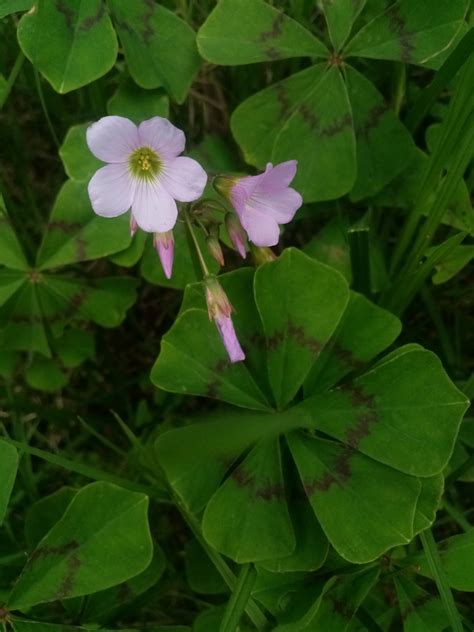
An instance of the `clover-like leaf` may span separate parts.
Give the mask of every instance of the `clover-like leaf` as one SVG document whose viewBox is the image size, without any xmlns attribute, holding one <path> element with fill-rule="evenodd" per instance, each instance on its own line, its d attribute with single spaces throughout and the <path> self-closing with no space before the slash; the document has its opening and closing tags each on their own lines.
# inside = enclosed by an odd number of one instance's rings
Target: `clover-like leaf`
<svg viewBox="0 0 474 632">
<path fill-rule="evenodd" d="M 262 168 L 269 159 L 278 162 L 290 159 L 298 159 L 298 170 L 294 183 L 295 188 L 301 192 L 306 201 L 333 199 L 347 193 L 353 186 L 356 176 L 356 150 L 351 108 L 345 84 L 337 67 L 328 67 L 324 64 L 318 64 L 293 75 L 254 95 L 239 105 L 232 115 L 231 126 L 234 136 L 244 152 L 247 162 Z"/>
<path fill-rule="evenodd" d="M 446 465 L 452 452 L 462 417 L 469 404 L 468 400 L 450 381 L 436 355 L 420 347 L 407 345 L 391 356 L 386 357 L 373 368 L 350 383 L 325 393 L 314 395 L 300 405 L 312 415 L 316 429 L 340 440 L 350 447 L 401 471 L 417 476 L 432 476 L 438 474 Z"/>
<path fill-rule="evenodd" d="M 447 2 L 432 2 L 432 0 L 398 0 L 383 13 L 375 18 L 360 31 L 347 46 L 346 54 L 378 59 L 400 60 L 406 63 L 421 64 L 433 59 L 451 45 L 463 24 L 469 2 L 465 0 L 451 0 Z"/>
<path fill-rule="evenodd" d="M 287 404 L 294 396 L 303 382 L 312 366 L 335 330 L 346 308 L 349 298 L 349 290 L 345 279 L 333 269 L 321 264 L 295 249 L 287 249 L 277 261 L 260 267 L 255 276 L 255 298 L 265 332 L 269 377 L 276 403 L 279 408 Z M 278 287 L 279 300 L 275 301 L 275 291 Z"/>
<path fill-rule="evenodd" d="M 129 219 L 125 214 L 113 220 L 97 216 L 92 210 L 85 183 L 70 180 L 64 183 L 56 199 L 37 257 L 38 268 L 42 270 L 54 268 L 76 262 L 100 258 L 124 249 L 131 243 Z"/>
<path fill-rule="evenodd" d="M 235 65 L 297 57 L 325 57 L 329 54 L 325 46 L 309 31 L 297 22 L 272 6 L 260 0 L 221 0 L 207 18 L 199 31 L 197 39 L 199 51 L 204 58 L 214 63 L 225 65 Z"/>
<path fill-rule="evenodd" d="M 394 576 L 394 581 L 398 597 L 398 601 L 400 609 L 400 617 L 403 624 L 403 630 L 406 632 L 443 632 L 449 625 L 449 621 L 444 607 L 439 597 L 433 595 L 420 588 L 417 584 L 401 574 Z"/>
<path fill-rule="evenodd" d="M 0 526 L 2 525 L 7 509 L 10 497 L 16 477 L 19 461 L 18 453 L 15 447 L 0 439 L 0 518 Z"/>
<path fill-rule="evenodd" d="M 407 164 L 414 155 L 415 149 L 413 141 L 408 131 L 399 120 L 372 83 L 348 64 L 346 68 L 346 76 L 347 88 L 353 112 L 357 149 L 357 177 L 350 195 L 354 201 L 375 195 L 389 182 L 405 169 Z"/>
<path fill-rule="evenodd" d="M 0 266 L 5 266 L 13 270 L 21 270 L 23 271 L 28 269 L 28 264 L 25 258 L 23 251 L 4 207 L 3 198 L 0 193 Z"/>
<path fill-rule="evenodd" d="M 179 103 L 183 102 L 194 78 L 199 69 L 201 61 L 196 47 L 195 34 L 191 27 L 172 12 L 160 4 L 146 0 L 136 0 L 132 2 L 124 2 L 120 0 L 107 0 L 122 44 L 130 73 L 135 82 L 143 88 L 150 89 L 163 86 L 170 96 Z"/>
<path fill-rule="evenodd" d="M 117 90 L 108 102 L 107 107 L 108 114 L 122 116 L 128 118 L 138 124 L 144 120 L 150 119 L 155 116 L 169 117 L 169 100 L 162 89 L 150 90 L 146 90 L 137 86 L 130 78 L 124 78 L 120 84 Z"/>
<path fill-rule="evenodd" d="M 240 563 L 283 557 L 292 553 L 296 545 L 294 533 L 285 497 L 285 492 L 278 437 L 257 444 L 243 462 L 236 466 L 223 484 L 210 499 L 203 517 L 203 535 L 215 548 Z"/>
<path fill-rule="evenodd" d="M 59 150 L 59 154 L 63 163 L 65 171 L 69 178 L 82 182 L 89 180 L 98 169 L 104 164 L 94 156 L 87 146 L 86 137 L 86 131 L 90 123 L 77 124 L 70 127 Z"/>
<path fill-rule="evenodd" d="M 115 62 L 118 48 L 116 35 L 102 0 L 75 0 L 71 2 L 60 0 L 53 2 L 40 0 L 32 11 L 22 17 L 18 26 L 18 39 L 23 52 L 48 80 L 57 92 L 65 93 L 85 85 L 100 77 L 110 70 Z M 48 32 L 48 37 L 43 36 Z"/>
<path fill-rule="evenodd" d="M 338 51 L 342 48 L 350 33 L 353 25 L 358 16 L 361 12 L 366 4 L 366 0 L 341 0 L 335 2 L 324 0 L 319 0 L 319 3 L 326 19 L 329 33 L 334 48 Z"/>
<path fill-rule="evenodd" d="M 145 495 L 129 491 L 104 482 L 97 482 L 89 485 L 77 492 L 62 517 L 40 542 L 29 558 L 11 593 L 8 603 L 11 610 L 24 609 L 36 604 L 94 593 L 120 583 L 142 572 L 151 563 L 153 547 L 147 519 L 148 499 Z"/>
</svg>

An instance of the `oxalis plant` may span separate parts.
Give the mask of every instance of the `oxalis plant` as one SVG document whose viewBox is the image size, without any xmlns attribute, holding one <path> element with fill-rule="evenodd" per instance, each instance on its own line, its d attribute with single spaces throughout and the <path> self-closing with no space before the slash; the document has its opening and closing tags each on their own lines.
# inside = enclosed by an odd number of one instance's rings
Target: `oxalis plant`
<svg viewBox="0 0 474 632">
<path fill-rule="evenodd" d="M 474 43 L 470 0 L 284 0 L 167 1 L 143 0 L 0 0 L 0 124 L 2 129 L 0 195 L 0 632 L 251 632 L 462 632 L 473 627 L 474 531 L 472 527 L 473 423 L 467 412 L 474 385 L 472 375 L 472 292 L 468 266 L 474 255 L 472 195 Z"/>
</svg>

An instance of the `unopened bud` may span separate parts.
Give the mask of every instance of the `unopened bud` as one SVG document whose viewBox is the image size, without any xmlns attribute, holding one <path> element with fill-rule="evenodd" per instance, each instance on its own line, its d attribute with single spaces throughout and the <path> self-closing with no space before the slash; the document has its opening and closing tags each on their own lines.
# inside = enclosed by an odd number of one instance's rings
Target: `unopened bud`
<svg viewBox="0 0 474 632">
<path fill-rule="evenodd" d="M 233 309 L 225 292 L 215 277 L 209 276 L 205 278 L 206 296 L 206 300 L 208 308 L 209 318 L 215 322 L 217 328 L 230 360 L 233 363 L 245 360 L 245 354 L 242 349 L 238 340 L 234 327 L 231 316 Z"/>
<path fill-rule="evenodd" d="M 138 225 L 134 217 L 132 211 L 130 214 L 130 236 L 133 238 L 138 229 Z"/>
<path fill-rule="evenodd" d="M 231 242 L 244 260 L 246 257 L 246 253 L 247 235 L 235 213 L 227 213 L 225 219 L 225 223 Z"/>
<path fill-rule="evenodd" d="M 206 243 L 208 250 L 211 255 L 217 262 L 220 266 L 224 266 L 225 264 L 223 252 L 218 239 L 214 235 L 209 235 L 206 239 Z"/>
<path fill-rule="evenodd" d="M 214 189 L 227 200 L 231 200 L 231 191 L 233 187 L 237 182 L 238 178 L 224 175 L 220 175 L 215 177 L 212 183 Z"/>
<path fill-rule="evenodd" d="M 269 247 L 257 247 L 252 244 L 251 250 L 253 257 L 255 266 L 257 267 L 264 264 L 268 262 L 274 261 L 278 258 Z"/>
<path fill-rule="evenodd" d="M 159 257 L 166 278 L 170 279 L 172 275 L 173 262 L 174 256 L 174 239 L 172 231 L 166 231 L 168 232 L 154 234 L 154 245 Z"/>
</svg>

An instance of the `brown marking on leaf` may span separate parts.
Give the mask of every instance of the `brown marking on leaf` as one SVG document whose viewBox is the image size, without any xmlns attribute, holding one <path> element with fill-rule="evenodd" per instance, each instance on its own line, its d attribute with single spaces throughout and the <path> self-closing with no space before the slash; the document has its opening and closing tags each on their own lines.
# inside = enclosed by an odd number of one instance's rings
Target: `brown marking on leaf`
<svg viewBox="0 0 474 632">
<path fill-rule="evenodd" d="M 218 398 L 220 381 L 216 379 L 209 383 L 206 388 L 204 395 L 209 398 L 214 399 Z"/>
<path fill-rule="evenodd" d="M 130 36 L 134 34 L 134 32 L 132 28 L 128 23 L 128 22 L 121 20 L 115 16 L 114 17 L 114 22 L 116 26 L 119 31 L 123 31 L 127 33 Z"/>
<path fill-rule="evenodd" d="M 10 613 L 9 609 L 3 604 L 1 605 L 0 606 L 0 623 L 4 623 L 8 622 L 8 620 Z"/>
<path fill-rule="evenodd" d="M 281 118 L 286 118 L 290 114 L 292 107 L 285 88 L 281 83 L 274 85 L 277 102 L 280 107 L 280 114 Z"/>
<path fill-rule="evenodd" d="M 55 595 L 55 599 L 59 600 L 69 598 L 74 588 L 74 584 L 77 573 L 82 563 L 80 559 L 76 555 L 72 555 L 67 562 L 67 566 L 66 573 Z"/>
<path fill-rule="evenodd" d="M 277 331 L 271 336 L 267 338 L 267 350 L 271 352 L 275 350 L 282 342 L 284 338 L 284 332 L 280 331 Z"/>
<path fill-rule="evenodd" d="M 65 555 L 74 551 L 78 549 L 80 545 L 76 540 L 72 540 L 62 545 L 56 546 L 45 546 L 39 547 L 31 554 L 30 559 L 30 563 L 36 562 L 38 560 L 47 557 L 57 555 Z"/>
<path fill-rule="evenodd" d="M 86 240 L 80 237 L 77 237 L 75 241 L 75 257 L 76 261 L 82 261 L 87 258 L 87 244 Z"/>
<path fill-rule="evenodd" d="M 68 306 L 63 310 L 59 311 L 55 314 L 44 318 L 50 324 L 54 324 L 62 320 L 67 319 L 73 316 L 80 308 L 86 299 L 89 293 L 89 288 L 83 286 L 75 293 L 71 297 L 68 302 Z"/>
<path fill-rule="evenodd" d="M 314 481 L 305 481 L 303 486 L 308 497 L 312 496 L 316 491 L 325 492 L 329 491 L 333 484 L 338 484 L 340 487 L 350 477 L 351 473 L 349 461 L 354 451 L 350 446 L 345 446 L 341 451 L 339 455 L 336 459 L 333 468 L 335 473 L 326 472 L 322 478 Z"/>
<path fill-rule="evenodd" d="M 365 393 L 360 386 L 352 385 L 343 385 L 340 390 L 349 394 L 351 402 L 354 406 L 367 408 L 368 410 L 358 413 L 357 418 L 357 422 L 355 426 L 347 429 L 344 442 L 354 449 L 358 449 L 361 440 L 370 434 L 371 426 L 378 422 L 378 418 L 374 396 Z"/>
<path fill-rule="evenodd" d="M 154 27 L 152 23 L 152 19 L 154 15 L 156 5 L 154 0 L 143 0 L 144 5 L 148 7 L 142 16 L 143 29 L 141 33 L 145 44 L 149 45 L 155 33 Z"/>
<path fill-rule="evenodd" d="M 365 362 L 356 358 L 354 354 L 349 350 L 343 347 L 338 343 L 334 343 L 332 349 L 334 353 L 343 365 L 347 368 L 354 370 L 359 370 L 365 366 Z"/>
<path fill-rule="evenodd" d="M 255 491 L 255 497 L 266 501 L 277 500 L 281 500 L 285 498 L 285 493 L 284 486 L 280 483 L 273 483 L 266 486 Z"/>
<path fill-rule="evenodd" d="M 64 233 L 69 234 L 81 229 L 85 226 L 83 224 L 76 222 L 71 222 L 60 220 L 53 220 L 47 223 L 47 229 L 49 231 L 58 230 Z"/>
<path fill-rule="evenodd" d="M 414 34 L 409 31 L 406 27 L 406 21 L 400 13 L 400 7 L 395 4 L 391 8 L 386 15 L 388 19 L 388 25 L 391 31 L 398 37 L 401 48 L 401 58 L 403 62 L 408 63 L 412 62 L 412 54 L 416 47 L 414 43 Z"/>
<path fill-rule="evenodd" d="M 126 582 L 118 586 L 117 591 L 117 599 L 121 605 L 122 604 L 131 600 L 135 595 L 135 594 L 129 583 Z"/>
<path fill-rule="evenodd" d="M 254 476 L 244 471 L 243 467 L 238 467 L 231 473 L 230 477 L 234 480 L 238 487 L 246 487 L 251 485 L 254 481 Z"/>
<path fill-rule="evenodd" d="M 333 123 L 326 127 L 319 130 L 319 135 L 322 137 L 332 137 L 340 133 L 347 127 L 352 126 L 352 117 L 350 113 L 348 113 L 338 120 L 334 121 Z"/>
<path fill-rule="evenodd" d="M 284 21 L 284 13 L 280 11 L 274 19 L 270 30 L 264 31 L 259 35 L 257 39 L 257 43 L 264 43 L 271 39 L 274 39 L 278 37 L 282 34 L 282 28 Z"/>
<path fill-rule="evenodd" d="M 354 607 L 348 604 L 341 599 L 340 599 L 335 596 L 329 594 L 325 596 L 330 602 L 332 606 L 334 611 L 340 615 L 343 619 L 349 620 L 351 619 L 355 611 Z"/>
<path fill-rule="evenodd" d="M 299 113 L 305 122 L 310 128 L 312 130 L 314 129 L 319 130 L 320 126 L 320 120 L 310 108 L 306 104 L 301 104 L 298 109 Z"/>
<path fill-rule="evenodd" d="M 11 322 L 18 324 L 36 324 L 34 325 L 42 324 L 42 317 L 38 315 L 28 314 L 12 314 L 10 317 Z"/>
<path fill-rule="evenodd" d="M 266 341 L 265 337 L 261 334 L 257 332 L 251 335 L 248 339 L 249 342 L 252 347 L 257 347 L 261 349 L 264 349 L 266 345 Z"/>
<path fill-rule="evenodd" d="M 68 29 L 73 30 L 74 26 L 74 11 L 68 4 L 65 0 L 56 0 L 55 4 L 57 11 L 63 15 Z"/>
<path fill-rule="evenodd" d="M 449 539 L 445 539 L 437 544 L 437 547 L 439 551 L 443 552 L 449 549 L 450 543 Z"/>
<path fill-rule="evenodd" d="M 324 346 L 313 337 L 307 335 L 302 326 L 298 326 L 294 325 L 291 321 L 288 321 L 287 327 L 287 331 L 289 336 L 294 339 L 297 344 L 305 348 L 314 354 L 319 354 Z"/>
<path fill-rule="evenodd" d="M 269 46 L 271 47 L 266 48 L 264 52 L 265 55 L 268 59 L 273 60 L 277 60 L 281 58 L 281 52 L 276 49 L 275 47 Z"/>
<path fill-rule="evenodd" d="M 84 19 L 82 23 L 79 28 L 80 31 L 87 32 L 93 28 L 94 26 L 98 24 L 105 14 L 105 5 L 101 2 L 95 15 L 90 16 Z"/>
<path fill-rule="evenodd" d="M 373 107 L 368 113 L 366 121 L 358 129 L 359 134 L 365 138 L 367 138 L 371 130 L 375 129 L 379 124 L 380 121 L 383 117 L 389 110 L 389 106 L 384 102 Z"/>
<path fill-rule="evenodd" d="M 406 608 L 400 613 L 400 615 L 402 622 L 405 622 L 408 617 L 419 608 L 423 607 L 425 605 L 435 597 L 427 593 L 418 597 Z"/>
<path fill-rule="evenodd" d="M 320 118 L 305 104 L 301 104 L 298 109 L 298 112 L 311 131 L 315 131 L 319 137 L 332 137 L 338 134 L 351 125 L 352 125 L 352 117 L 350 113 L 348 113 L 341 118 L 334 121 L 330 124 L 324 127 L 322 125 Z"/>
</svg>

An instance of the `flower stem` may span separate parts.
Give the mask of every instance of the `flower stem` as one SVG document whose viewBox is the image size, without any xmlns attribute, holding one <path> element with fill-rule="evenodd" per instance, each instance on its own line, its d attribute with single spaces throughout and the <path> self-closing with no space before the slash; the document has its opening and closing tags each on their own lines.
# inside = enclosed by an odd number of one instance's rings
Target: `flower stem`
<svg viewBox="0 0 474 632">
<path fill-rule="evenodd" d="M 228 603 L 222 620 L 220 625 L 219 632 L 235 632 L 241 619 L 247 605 L 250 595 L 253 586 L 256 578 L 256 572 L 253 564 L 244 564 L 241 568 L 236 584 Z"/>
<path fill-rule="evenodd" d="M 449 619 L 452 632 L 463 632 L 463 626 L 449 585 L 446 577 L 435 541 L 430 528 L 429 528 L 419 534 L 427 560 L 432 574 L 435 581 L 446 612 Z"/>
<path fill-rule="evenodd" d="M 210 276 L 210 273 L 205 261 L 200 247 L 190 218 L 188 210 L 185 210 L 184 213 L 185 220 L 191 237 L 195 247 L 196 252 L 204 277 Z"/>
<path fill-rule="evenodd" d="M 45 118 L 52 137 L 58 148 L 62 144 L 60 143 L 57 135 L 53 126 L 45 100 L 40 77 L 38 71 L 34 67 L 34 72 L 36 87 Z"/>
</svg>

